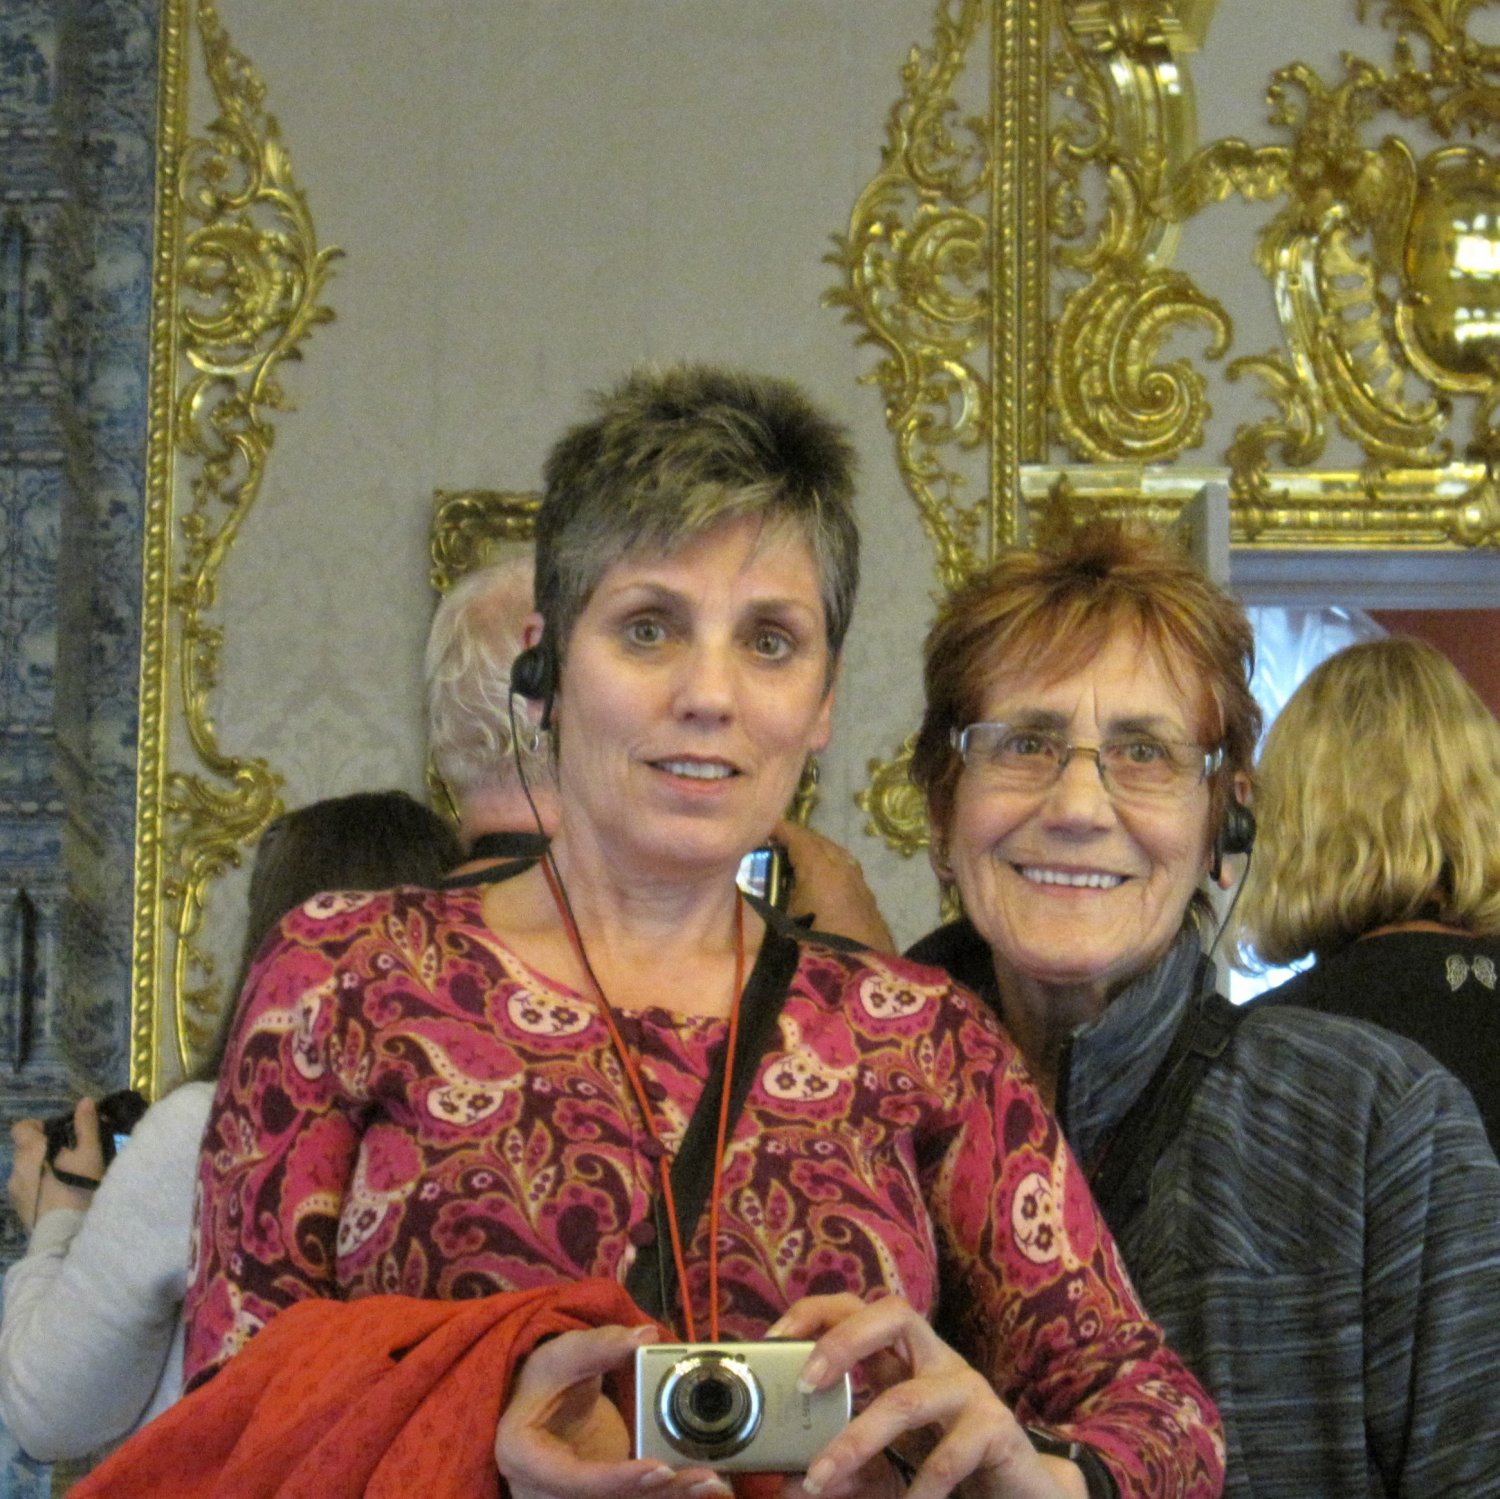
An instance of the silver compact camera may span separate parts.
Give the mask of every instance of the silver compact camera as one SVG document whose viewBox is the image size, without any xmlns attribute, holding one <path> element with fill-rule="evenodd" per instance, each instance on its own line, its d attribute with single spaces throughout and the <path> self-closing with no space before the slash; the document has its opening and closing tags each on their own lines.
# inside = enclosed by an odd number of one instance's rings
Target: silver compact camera
<svg viewBox="0 0 1500 1499">
<path fill-rule="evenodd" d="M 814 1344 L 808 1341 L 772 1340 L 754 1343 L 660 1344 L 642 1346 L 636 1353 L 635 1457 L 661 1460 L 672 1466 L 703 1465 L 722 1471 L 800 1473 L 851 1418 L 851 1388 L 848 1376 L 829 1388 L 808 1395 L 798 1390 L 796 1381 Z"/>
</svg>

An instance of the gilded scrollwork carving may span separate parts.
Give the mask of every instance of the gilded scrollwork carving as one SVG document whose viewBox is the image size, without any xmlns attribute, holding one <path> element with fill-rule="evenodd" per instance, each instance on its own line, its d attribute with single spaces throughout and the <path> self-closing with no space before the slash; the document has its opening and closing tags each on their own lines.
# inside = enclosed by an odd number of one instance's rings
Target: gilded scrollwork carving
<svg viewBox="0 0 1500 1499">
<path fill-rule="evenodd" d="M 1208 356 L 1219 357 L 1227 349 L 1232 330 L 1223 308 L 1176 271 L 1155 271 L 1143 276 L 1132 266 L 1099 276 L 1071 296 L 1053 333 L 1053 405 L 1058 434 L 1075 452 L 1094 460 L 1165 461 L 1201 444 L 1207 408 L 1205 380 L 1187 358 L 1157 364 L 1158 352 L 1169 333 L 1194 320 L 1209 332 Z"/>
<path fill-rule="evenodd" d="M 1376 68 L 1347 57 L 1345 77 L 1332 89 L 1302 63 L 1277 70 L 1268 91 L 1272 122 L 1291 132 L 1291 145 L 1254 148 L 1239 139 L 1214 142 L 1190 161 L 1159 208 L 1167 216 L 1183 216 L 1235 191 L 1252 200 L 1287 199 L 1258 236 L 1255 261 L 1270 280 L 1290 360 L 1265 373 L 1278 414 L 1237 433 L 1228 452 L 1232 493 L 1264 507 L 1267 500 L 1264 459 L 1270 444 L 1278 444 L 1286 460 L 1310 464 L 1323 455 L 1328 415 L 1365 452 L 1372 484 L 1387 467 L 1443 462 L 1448 455 L 1441 439 L 1448 411 L 1442 399 L 1410 392 L 1410 369 L 1403 361 L 1382 283 L 1400 274 L 1403 234 L 1415 199 L 1417 166 L 1406 142 L 1390 135 L 1369 149 L 1361 144 L 1360 128 L 1377 110 L 1385 80 Z"/>
<path fill-rule="evenodd" d="M 859 340 L 883 351 L 872 377 L 884 394 L 886 420 L 896 439 L 899 470 L 936 552 L 938 575 L 948 587 L 959 581 L 981 556 L 986 501 L 965 501 L 965 477 L 949 459 L 947 449 L 976 450 L 988 438 L 988 380 L 983 365 L 989 324 L 988 227 L 984 212 L 990 177 L 988 126 L 983 118 L 963 117 L 951 92 L 986 13 L 982 0 L 940 4 L 931 49 L 913 49 L 902 71 L 903 92 L 889 114 L 879 173 L 861 195 L 830 259 L 842 269 L 847 281 L 826 295 L 828 304 L 846 308 L 846 318 L 860 328 Z"/>
<path fill-rule="evenodd" d="M 1088 278 L 1068 294 L 1051 336 L 1051 403 L 1055 436 L 1086 461 L 1166 462 L 1201 444 L 1208 408 L 1205 378 L 1187 357 L 1158 363 L 1166 340 L 1186 326 L 1197 325 L 1206 332 L 1205 357 L 1219 359 L 1228 348 L 1233 329 L 1222 305 L 1169 265 L 1179 232 L 1173 218 L 1150 211 L 1191 151 L 1196 135 L 1195 112 L 1180 57 L 1200 43 L 1212 6 L 1184 7 L 1156 0 L 1093 0 L 1059 7 L 1061 24 L 1052 69 L 1054 90 L 1071 105 L 1052 128 L 1048 155 L 1054 178 L 1051 217 L 1056 267 Z M 1087 183 L 1098 181 L 1101 210 L 1091 216 Z"/>
<path fill-rule="evenodd" d="M 483 562 L 494 547 L 529 542 L 533 536 L 536 512 L 541 500 L 540 492 L 477 489 L 457 491 L 437 490 L 430 539 L 432 563 L 431 583 L 441 593 L 460 577 Z"/>
<path fill-rule="evenodd" d="M 1326 446 L 1325 410 L 1307 384 L 1299 379 L 1289 361 L 1277 351 L 1262 355 L 1246 356 L 1231 362 L 1226 373 L 1232 381 L 1251 375 L 1259 378 L 1262 392 L 1276 408 L 1276 416 L 1239 427 L 1227 450 L 1232 507 L 1246 540 L 1255 541 L 1266 527 L 1275 499 L 1268 476 L 1274 453 L 1285 464 L 1301 467 L 1311 464 Z"/>
<path fill-rule="evenodd" d="M 949 589 L 975 568 L 1013 517 L 997 514 L 994 494 L 969 499 L 960 457 L 978 454 L 994 440 L 990 372 L 992 229 L 987 215 L 992 184 L 992 120 L 962 112 L 954 89 L 991 9 L 981 0 L 939 0 L 930 48 L 913 48 L 901 73 L 903 90 L 888 116 L 880 170 L 856 202 L 848 228 L 829 257 L 846 279 L 824 298 L 860 330 L 858 338 L 882 351 L 871 379 L 883 392 L 887 425 L 895 437 L 898 470 L 934 549 L 936 574 Z M 871 761 L 871 788 L 855 798 L 870 815 L 869 829 L 905 855 L 925 845 L 925 813 L 905 779 L 909 748 L 889 762 Z"/>
<path fill-rule="evenodd" d="M 333 316 L 320 300 L 338 250 L 319 248 L 306 198 L 296 183 L 276 121 L 263 108 L 265 90 L 249 61 L 234 49 L 211 0 L 197 0 L 195 13 L 205 72 L 219 112 L 201 137 L 184 140 L 179 156 L 162 162 L 162 180 L 175 186 L 176 202 L 162 220 L 170 226 L 177 257 L 168 379 L 178 382 L 171 429 L 180 477 L 190 476 L 188 506 L 176 520 L 182 547 L 169 581 L 167 643 L 176 651 L 178 712 L 194 768 L 170 768 L 170 754 L 163 754 L 158 839 L 161 915 L 172 935 L 170 972 L 157 975 L 169 985 L 176 1057 L 171 1070 L 188 1070 L 213 1029 L 224 999 L 212 957 L 198 945 L 204 912 L 215 883 L 280 810 L 279 777 L 262 758 L 232 754 L 220 745 L 211 719 L 223 634 L 212 618 L 222 569 L 259 493 L 275 432 L 269 416 L 288 406 L 277 375 L 317 325 Z M 150 1060 L 137 1043 L 132 1066 L 138 1082 L 151 1086 L 160 1067 L 162 1049 L 153 1031 Z M 153 1024 L 137 1011 L 137 1038 Z M 170 510 L 171 484 L 164 480 L 164 508 Z"/>
<path fill-rule="evenodd" d="M 913 52 L 887 126 L 880 173 L 859 200 L 836 257 L 848 284 L 831 296 L 882 355 L 877 370 L 902 476 L 935 547 L 938 585 L 951 588 L 982 556 L 984 514 L 965 499 L 956 456 L 977 443 L 990 446 L 989 546 L 1021 536 L 1023 506 L 1065 475 L 1107 511 L 1159 523 L 1203 483 L 1229 477 L 1233 539 L 1288 547 L 1495 546 L 1500 535 L 1500 444 L 1492 397 L 1500 367 L 1500 157 L 1479 143 L 1447 144 L 1458 131 L 1493 137 L 1500 125 L 1500 50 L 1468 34 L 1479 0 L 1355 0 L 1353 26 L 1379 22 L 1392 48 L 1385 68 L 1347 49 L 1327 79 L 1307 63 L 1273 56 L 1263 76 L 1270 140 L 1199 140 L 1190 61 L 1206 43 L 1215 0 L 988 0 L 983 7 L 939 0 L 932 48 Z M 1188 222 L 1231 196 L 1268 208 L 1243 261 L 1265 277 L 1280 347 L 1239 354 L 1225 301 L 1174 263 Z M 871 764 L 873 782 L 861 798 L 875 831 L 906 853 L 919 844 L 906 808 L 895 803 L 901 755 Z M 954 130 L 959 79 L 987 25 L 993 69 L 990 117 Z M 1210 373 L 1229 391 L 1263 395 L 1271 411 L 1213 439 Z M 1453 432 L 1462 401 L 1473 415 L 1467 443 Z M 1441 142 L 1403 136 L 1401 121 L 1418 121 Z"/>
<path fill-rule="evenodd" d="M 1269 282 L 1285 348 L 1228 364 L 1228 379 L 1255 374 L 1274 414 L 1238 427 L 1226 450 L 1236 539 L 1312 544 L 1494 544 L 1491 422 L 1480 401 L 1465 450 L 1487 473 L 1455 503 L 1455 484 L 1470 464 L 1455 458 L 1455 397 L 1483 397 L 1493 389 L 1500 363 L 1500 159 L 1474 143 L 1433 150 L 1398 133 L 1400 119 L 1418 121 L 1445 141 L 1461 131 L 1493 137 L 1500 124 L 1500 49 L 1469 33 L 1476 0 L 1356 0 L 1356 21 L 1378 20 L 1394 40 L 1388 68 L 1345 50 L 1341 74 L 1327 81 L 1304 62 L 1274 67 L 1266 91 L 1270 125 L 1285 137 L 1269 145 L 1224 138 L 1173 162 L 1164 135 L 1152 132 L 1169 91 L 1154 92 L 1150 70 L 1168 49 L 1163 19 L 1175 8 L 1148 0 L 1057 0 L 1060 39 L 1053 88 L 1071 107 L 1050 140 L 1052 258 L 1060 272 L 1081 274 L 1054 332 L 1051 394 L 1057 435 L 1087 464 L 1180 462 L 1168 444 L 1146 444 L 1131 407 L 1150 362 L 1146 338 L 1136 337 L 1127 360 L 1118 330 L 1144 326 L 1144 306 L 1163 294 L 1151 275 L 1173 248 L 1160 226 L 1181 224 L 1230 195 L 1279 205 L 1255 244 L 1255 262 Z M 1358 446 L 1362 472 L 1316 475 L 1334 429 Z M 1314 469 L 1311 486 L 1294 479 L 1295 467 Z M 1180 419 L 1183 405 L 1162 400 L 1160 410 Z M 1093 172 L 1093 198 L 1079 185 Z"/>
<path fill-rule="evenodd" d="M 867 768 L 871 778 L 868 787 L 856 794 L 855 802 L 867 815 L 866 833 L 883 839 L 889 847 L 906 857 L 925 849 L 930 840 L 923 798 L 909 780 L 909 767 L 917 735 L 912 732 L 889 761 L 870 759 Z"/>
<path fill-rule="evenodd" d="M 1356 0 L 1356 13 L 1362 22 L 1378 11 L 1381 23 L 1395 33 L 1394 68 L 1382 95 L 1388 106 L 1409 118 L 1425 120 L 1441 137 L 1450 138 L 1463 129 L 1475 135 L 1500 128 L 1500 95 L 1495 88 L 1500 72 L 1500 47 L 1486 44 L 1469 34 L 1469 16 L 1487 0 Z M 1416 43 L 1425 51 L 1425 63 L 1418 57 Z"/>
<path fill-rule="evenodd" d="M 1469 5 L 1389 4 L 1381 18 L 1398 33 L 1392 72 L 1345 53 L 1343 77 L 1330 85 L 1303 63 L 1278 68 L 1267 90 L 1271 122 L 1291 136 L 1287 145 L 1255 147 L 1235 139 L 1205 146 L 1177 176 L 1156 211 L 1180 220 L 1235 192 L 1253 201 L 1286 200 L 1258 237 L 1255 260 L 1271 284 L 1288 354 L 1231 364 L 1232 375 L 1254 367 L 1277 409 L 1273 417 L 1240 428 L 1227 450 L 1237 535 L 1245 541 L 1331 523 L 1331 536 L 1398 538 L 1408 524 L 1412 543 L 1437 536 L 1466 546 L 1493 539 L 1486 486 L 1457 508 L 1448 500 L 1453 455 L 1451 394 L 1481 394 L 1492 387 L 1500 342 L 1489 305 L 1500 230 L 1500 177 L 1487 154 L 1473 147 L 1446 147 L 1419 161 L 1407 141 L 1392 133 L 1368 145 L 1365 129 L 1383 113 L 1420 117 L 1440 133 L 1495 122 L 1495 54 L 1462 36 Z M 1312 466 L 1323 456 L 1330 419 L 1364 453 L 1363 500 L 1313 514 L 1277 503 L 1287 483 L 1270 477 L 1269 454 L 1277 448 L 1285 462 Z M 1427 471 L 1429 502 L 1401 521 L 1382 500 L 1395 475 Z M 1417 67 L 1412 36 L 1428 44 L 1430 71 Z M 1470 450 L 1482 452 L 1484 419 L 1479 413 Z"/>
</svg>

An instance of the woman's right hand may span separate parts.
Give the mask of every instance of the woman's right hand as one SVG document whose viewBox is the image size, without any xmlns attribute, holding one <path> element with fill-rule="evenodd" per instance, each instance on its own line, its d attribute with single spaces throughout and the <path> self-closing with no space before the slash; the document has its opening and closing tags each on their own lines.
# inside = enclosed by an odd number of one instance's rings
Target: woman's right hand
<svg viewBox="0 0 1500 1499">
<path fill-rule="evenodd" d="M 656 1340 L 655 1328 L 607 1326 L 562 1334 L 536 1348 L 522 1364 L 497 1430 L 494 1456 L 512 1499 L 620 1499 L 645 1494 L 672 1499 L 711 1499 L 732 1494 L 729 1485 L 709 1468 L 695 1467 L 674 1471 L 660 1461 L 631 1459 L 629 1432 L 619 1410 L 603 1391 L 602 1375 L 627 1365 L 640 1345 Z"/>
<path fill-rule="evenodd" d="M 29 1233 L 38 1218 L 55 1209 L 66 1208 L 87 1211 L 93 1198 L 90 1192 L 58 1181 L 46 1164 L 46 1139 L 41 1121 L 23 1118 L 12 1125 L 13 1159 L 7 1190 L 13 1209 Z M 59 1152 L 56 1163 L 65 1170 L 97 1182 L 103 1176 L 104 1164 L 96 1106 L 92 1098 L 84 1097 L 74 1109 L 74 1125 L 78 1146 Z"/>
</svg>

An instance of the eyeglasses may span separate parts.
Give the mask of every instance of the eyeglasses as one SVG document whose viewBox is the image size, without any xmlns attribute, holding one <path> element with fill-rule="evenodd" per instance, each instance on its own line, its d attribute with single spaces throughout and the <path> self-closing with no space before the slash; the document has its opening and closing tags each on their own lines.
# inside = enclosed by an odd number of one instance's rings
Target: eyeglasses
<svg viewBox="0 0 1500 1499">
<path fill-rule="evenodd" d="M 951 732 L 950 739 L 966 765 L 997 786 L 1023 793 L 1039 793 L 1056 784 L 1074 754 L 1093 755 L 1103 787 L 1119 799 L 1163 800 L 1182 795 L 1220 767 L 1222 750 L 1205 750 L 1200 745 L 1137 734 L 1108 739 L 1097 745 L 1073 744 L 1055 732 L 982 721 Z"/>
</svg>

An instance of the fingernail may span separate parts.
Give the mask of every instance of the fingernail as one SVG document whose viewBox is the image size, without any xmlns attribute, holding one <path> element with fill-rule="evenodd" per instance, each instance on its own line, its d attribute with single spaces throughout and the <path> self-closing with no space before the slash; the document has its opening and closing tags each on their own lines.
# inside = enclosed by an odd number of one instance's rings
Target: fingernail
<svg viewBox="0 0 1500 1499">
<path fill-rule="evenodd" d="M 655 1326 L 648 1323 L 639 1326 L 633 1329 L 631 1335 L 631 1341 L 638 1346 L 649 1344 L 657 1341 L 658 1333 Z M 664 1471 L 671 1472 L 670 1468 Z"/>
<path fill-rule="evenodd" d="M 783 1336 L 784 1330 L 784 1319 L 779 1319 L 766 1330 L 764 1336 L 768 1339 L 773 1339 Z"/>
<path fill-rule="evenodd" d="M 820 1354 L 815 1353 L 810 1356 L 796 1382 L 796 1388 L 799 1393 L 805 1395 L 814 1393 L 818 1388 L 827 1371 L 828 1366 L 826 1358 Z"/>
<path fill-rule="evenodd" d="M 802 1478 L 802 1486 L 809 1493 L 816 1495 L 820 1493 L 835 1471 L 834 1463 L 826 1458 L 819 1458 Z"/>
<path fill-rule="evenodd" d="M 693 1485 L 688 1489 L 688 1493 L 698 1499 L 708 1499 L 711 1495 L 716 1499 L 732 1499 L 733 1489 L 721 1478 L 710 1478 Z"/>
<path fill-rule="evenodd" d="M 673 1475 L 673 1470 L 664 1465 L 652 1468 L 641 1475 L 638 1484 L 639 1488 L 645 1490 L 657 1488 L 669 1482 Z"/>
</svg>

